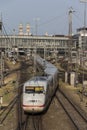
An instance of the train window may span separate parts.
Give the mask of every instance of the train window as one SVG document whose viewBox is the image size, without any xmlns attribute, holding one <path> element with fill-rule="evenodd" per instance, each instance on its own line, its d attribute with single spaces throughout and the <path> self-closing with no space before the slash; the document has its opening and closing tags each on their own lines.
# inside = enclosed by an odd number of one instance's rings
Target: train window
<svg viewBox="0 0 87 130">
<path fill-rule="evenodd" d="M 35 87 L 37 86 L 33 87 L 35 86 L 26 86 L 25 89 L 25 93 L 43 93 L 44 91 L 44 87 L 39 86 Z"/>
<path fill-rule="evenodd" d="M 34 87 L 30 87 L 30 85 L 28 88 L 28 85 L 25 89 L 25 93 L 34 93 Z"/>
<path fill-rule="evenodd" d="M 44 89 L 43 87 L 35 87 L 35 93 L 43 93 Z"/>
</svg>

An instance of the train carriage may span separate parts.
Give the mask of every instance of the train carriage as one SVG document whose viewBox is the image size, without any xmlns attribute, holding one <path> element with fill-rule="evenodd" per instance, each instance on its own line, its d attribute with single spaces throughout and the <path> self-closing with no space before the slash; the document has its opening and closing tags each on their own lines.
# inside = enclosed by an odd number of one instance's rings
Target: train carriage
<svg viewBox="0 0 87 130">
<path fill-rule="evenodd" d="M 44 76 L 36 76 L 32 78 L 28 81 L 24 83 L 23 90 L 23 103 L 22 105 L 24 112 L 33 113 L 38 113 L 42 112 L 46 109 L 50 102 L 56 90 L 58 82 L 58 71 L 56 67 L 50 63 L 46 61 L 40 57 L 37 57 L 36 60 L 37 64 L 40 64 L 44 69 Z"/>
</svg>

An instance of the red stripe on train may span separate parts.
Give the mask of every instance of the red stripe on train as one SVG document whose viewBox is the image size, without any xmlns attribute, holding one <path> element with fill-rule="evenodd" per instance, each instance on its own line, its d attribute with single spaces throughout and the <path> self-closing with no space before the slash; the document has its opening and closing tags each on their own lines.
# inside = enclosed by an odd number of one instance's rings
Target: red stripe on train
<svg viewBox="0 0 87 130">
<path fill-rule="evenodd" d="M 45 105 L 38 106 L 34 105 L 21 105 L 24 107 L 44 107 Z"/>
</svg>

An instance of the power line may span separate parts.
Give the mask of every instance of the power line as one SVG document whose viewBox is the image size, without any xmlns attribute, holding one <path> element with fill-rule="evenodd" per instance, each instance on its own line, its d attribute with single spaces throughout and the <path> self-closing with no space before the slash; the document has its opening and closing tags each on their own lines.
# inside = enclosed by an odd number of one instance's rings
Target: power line
<svg viewBox="0 0 87 130">
<path fill-rule="evenodd" d="M 65 16 L 65 14 L 58 16 L 56 16 L 38 25 L 40 26 L 48 24 L 55 21 L 56 20 L 57 20 Z"/>
</svg>

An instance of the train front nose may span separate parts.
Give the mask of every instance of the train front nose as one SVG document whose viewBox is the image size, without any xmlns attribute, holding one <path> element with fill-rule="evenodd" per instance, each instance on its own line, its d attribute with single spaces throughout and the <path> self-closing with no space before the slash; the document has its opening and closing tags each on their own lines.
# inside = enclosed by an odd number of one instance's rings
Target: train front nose
<svg viewBox="0 0 87 130">
<path fill-rule="evenodd" d="M 32 100 L 32 104 L 31 108 L 33 113 L 40 112 L 43 110 L 43 106 L 44 106 L 42 101 L 39 99 L 35 100 Z"/>
<path fill-rule="evenodd" d="M 40 100 L 28 100 L 27 105 L 24 105 L 24 109 L 26 112 L 35 113 L 42 112 L 44 108 L 44 102 L 43 102 Z"/>
<path fill-rule="evenodd" d="M 45 100 L 45 95 L 43 93 L 39 93 L 37 94 L 26 94 L 28 95 L 24 96 L 23 105 L 23 110 L 30 113 L 35 113 L 42 112 L 44 108 Z"/>
</svg>

